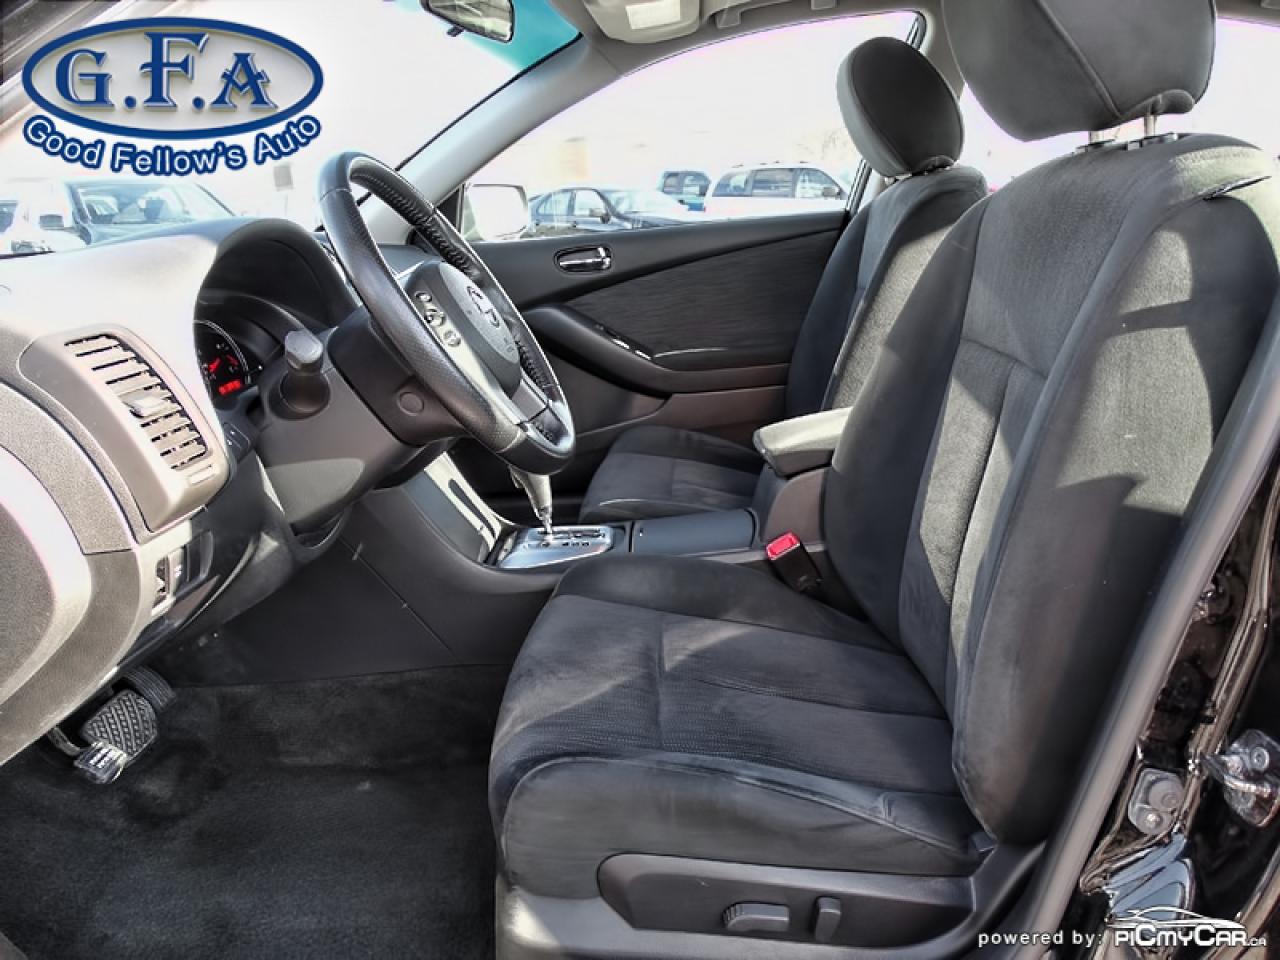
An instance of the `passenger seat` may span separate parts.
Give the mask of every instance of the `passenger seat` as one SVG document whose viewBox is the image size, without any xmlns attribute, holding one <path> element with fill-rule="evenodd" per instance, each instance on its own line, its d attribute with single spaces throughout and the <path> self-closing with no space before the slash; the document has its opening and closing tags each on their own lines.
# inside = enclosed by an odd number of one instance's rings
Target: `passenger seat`
<svg viewBox="0 0 1280 960">
<path fill-rule="evenodd" d="M 800 331 L 786 387 L 785 414 L 787 419 L 852 405 L 911 290 L 950 226 L 989 191 L 981 173 L 955 164 L 963 145 L 963 124 L 953 92 L 931 63 L 912 46 L 892 38 L 877 38 L 855 48 L 841 65 L 836 83 L 839 104 L 850 135 L 861 154 L 876 172 L 895 181 L 852 219 L 834 248 Z M 627 431 L 615 442 L 589 486 L 580 515 L 582 522 L 603 522 L 749 507 L 764 463 L 757 451 L 709 434 L 663 426 L 639 426 Z"/>
</svg>

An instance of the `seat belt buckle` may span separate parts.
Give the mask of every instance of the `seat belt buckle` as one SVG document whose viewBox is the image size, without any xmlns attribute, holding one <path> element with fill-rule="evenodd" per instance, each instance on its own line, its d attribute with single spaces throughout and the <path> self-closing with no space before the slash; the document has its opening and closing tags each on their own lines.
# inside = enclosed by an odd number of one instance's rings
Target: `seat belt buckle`
<svg viewBox="0 0 1280 960">
<path fill-rule="evenodd" d="M 800 539 L 793 532 L 787 531 L 765 544 L 765 553 L 772 569 L 777 576 L 795 590 L 802 593 L 811 593 L 819 587 L 822 581 L 822 577 L 811 556 Z"/>
</svg>

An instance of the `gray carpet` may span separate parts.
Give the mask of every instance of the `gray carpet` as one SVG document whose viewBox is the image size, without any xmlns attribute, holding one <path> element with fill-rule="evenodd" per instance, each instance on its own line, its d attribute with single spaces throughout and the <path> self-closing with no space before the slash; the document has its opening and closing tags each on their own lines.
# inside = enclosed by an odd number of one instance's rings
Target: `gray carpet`
<svg viewBox="0 0 1280 960">
<path fill-rule="evenodd" d="M 489 740 L 505 677 L 500 669 L 466 668 L 340 681 L 184 690 L 163 718 L 162 740 L 113 786 L 96 788 L 69 774 L 65 758 L 39 744 L 0 770 L 0 929 L 32 959 L 167 957 L 490 958 L 493 954 L 493 843 L 486 803 L 486 766 Z"/>
</svg>

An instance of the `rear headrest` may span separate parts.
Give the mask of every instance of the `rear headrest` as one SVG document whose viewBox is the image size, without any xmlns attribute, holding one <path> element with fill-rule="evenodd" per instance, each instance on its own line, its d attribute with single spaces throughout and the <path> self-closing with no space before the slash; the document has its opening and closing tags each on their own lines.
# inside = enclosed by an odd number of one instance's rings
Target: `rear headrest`
<svg viewBox="0 0 1280 960">
<path fill-rule="evenodd" d="M 1215 13 L 1213 0 L 944 0 L 944 15 L 949 38 L 963 77 L 987 112 L 1007 133 L 1026 141 L 1068 132 L 1105 130 L 1141 116 L 1188 112 L 1205 92 L 1211 71 L 1214 48 Z"/>
<path fill-rule="evenodd" d="M 882 37 L 865 42 L 853 50 L 838 69 L 837 94 L 844 121 L 857 149 L 875 171 L 886 177 L 895 177 L 942 168 L 956 163 L 963 145 L 963 125 L 953 92 L 931 63 L 913 47 L 897 39 Z"/>
</svg>

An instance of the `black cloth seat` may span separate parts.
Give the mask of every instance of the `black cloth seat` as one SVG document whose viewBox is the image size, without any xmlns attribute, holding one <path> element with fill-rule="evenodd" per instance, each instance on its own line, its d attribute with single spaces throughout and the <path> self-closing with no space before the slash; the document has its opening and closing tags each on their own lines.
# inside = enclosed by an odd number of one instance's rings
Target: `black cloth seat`
<svg viewBox="0 0 1280 960">
<path fill-rule="evenodd" d="M 514 665 L 491 762 L 491 801 L 509 899 L 519 900 L 523 930 L 559 918 L 563 898 L 597 898 L 600 863 L 615 851 L 928 877 L 972 870 L 979 828 L 998 846 L 1020 848 L 1042 843 L 1058 825 L 1109 697 L 1256 350 L 1271 352 L 1280 333 L 1265 324 L 1279 292 L 1280 184 L 1272 157 L 1229 137 L 1199 134 L 1085 148 L 1025 173 L 969 211 L 948 234 L 908 298 L 851 410 L 822 493 L 822 535 L 836 575 L 868 619 L 854 620 L 759 575 L 713 562 L 672 558 L 603 558 L 571 571 L 536 623 Z M 1003 126 L 1052 133 L 1109 128 L 1137 116 L 1189 109 L 1208 86 L 1215 16 L 1209 0 L 1132 0 L 1128 15 L 1114 18 L 1111 0 L 944 0 L 948 32 L 959 63 L 988 110 Z M 660 955 L 637 929 L 628 955 Z M 499 922 L 504 941 L 520 938 L 517 920 Z"/>
<path fill-rule="evenodd" d="M 595 867 L 610 855 L 631 850 L 755 863 L 938 875 L 968 874 L 979 860 L 971 837 L 980 830 L 959 793 L 950 763 L 952 732 L 945 710 L 910 660 L 869 626 L 795 593 L 765 573 L 696 560 L 632 556 L 583 565 L 566 575 L 536 626 L 510 679 L 491 764 L 491 803 L 506 868 L 513 882 L 552 896 L 583 897 L 595 894 Z"/>
<path fill-rule="evenodd" d="M 901 178 L 855 215 L 836 244 L 801 328 L 791 362 L 785 400 L 785 418 L 850 406 L 857 396 L 900 309 L 948 227 L 988 192 L 984 178 L 972 169 L 954 166 L 963 146 L 963 130 L 956 100 L 943 78 L 917 50 L 893 38 L 878 38 L 856 48 L 840 67 L 836 92 L 850 135 L 862 156 L 884 178 Z M 580 514 L 581 522 L 599 522 L 749 507 L 764 462 L 755 450 L 709 434 L 663 426 L 640 426 L 618 437 L 590 483 Z"/>
<path fill-rule="evenodd" d="M 714 435 L 663 426 L 642 426 L 629 429 L 614 442 L 605 462 L 594 477 L 581 515 L 584 522 L 679 515 L 699 511 L 728 510 L 749 507 L 752 501 L 764 461 L 758 452 Z"/>
</svg>

